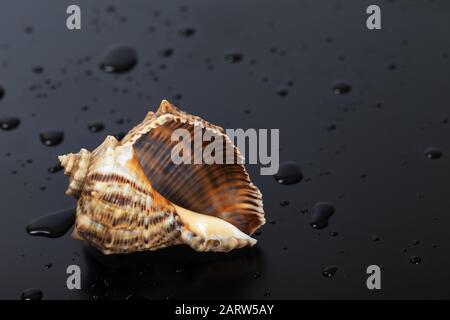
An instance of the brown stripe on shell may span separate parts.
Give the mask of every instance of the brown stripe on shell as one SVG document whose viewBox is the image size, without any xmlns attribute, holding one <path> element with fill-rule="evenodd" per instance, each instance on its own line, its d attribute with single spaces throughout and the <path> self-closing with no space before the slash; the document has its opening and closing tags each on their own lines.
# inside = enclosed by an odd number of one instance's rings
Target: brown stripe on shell
<svg viewBox="0 0 450 320">
<path fill-rule="evenodd" d="M 201 122 L 192 123 L 176 116 L 172 116 L 159 125 L 149 131 L 132 144 L 138 159 L 153 188 L 164 197 L 175 204 L 192 211 L 219 217 L 234 225 L 246 234 L 251 234 L 264 223 L 262 207 L 262 198 L 258 189 L 251 183 L 248 175 L 243 165 L 239 163 L 227 164 L 194 164 L 194 154 L 200 150 L 191 149 L 191 164 L 185 164 L 175 165 L 171 159 L 172 149 L 177 145 L 179 141 L 171 141 L 172 130 L 182 128 L 190 132 L 193 146 L 193 136 L 195 128 L 203 133 L 208 130 L 214 137 L 211 142 L 203 142 L 202 146 L 203 150 L 208 144 L 213 142 L 216 137 L 223 139 L 223 163 L 225 160 L 227 147 L 232 151 L 237 163 L 241 157 L 238 150 L 231 142 L 227 136 L 216 130 L 202 126 Z"/>
</svg>

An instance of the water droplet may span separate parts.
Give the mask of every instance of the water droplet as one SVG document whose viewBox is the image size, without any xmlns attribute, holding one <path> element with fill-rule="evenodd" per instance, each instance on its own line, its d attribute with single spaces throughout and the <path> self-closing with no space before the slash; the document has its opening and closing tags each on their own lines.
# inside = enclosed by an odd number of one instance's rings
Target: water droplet
<svg viewBox="0 0 450 320">
<path fill-rule="evenodd" d="M 110 73 L 122 73 L 127 72 L 134 68 L 137 63 L 137 53 L 135 49 L 129 46 L 119 45 L 111 48 L 105 53 L 99 65 L 100 69 L 105 72 Z"/>
<path fill-rule="evenodd" d="M 45 267 L 43 268 L 48 269 L 52 268 L 53 264 L 52 263 L 48 263 L 43 266 Z"/>
<path fill-rule="evenodd" d="M 389 70 L 395 70 L 397 66 L 395 63 L 389 63 L 387 67 Z"/>
<path fill-rule="evenodd" d="M 0 128 L 3 130 L 12 130 L 18 127 L 20 123 L 20 119 L 16 117 L 3 117 L 1 118 L 0 119 Z"/>
<path fill-rule="evenodd" d="M 328 234 L 332 237 L 334 237 L 338 236 L 338 232 L 334 231 L 333 231 Z"/>
<path fill-rule="evenodd" d="M 372 238 L 371 238 L 373 242 L 377 242 L 381 240 L 379 236 L 372 236 Z"/>
<path fill-rule="evenodd" d="M 243 60 L 243 54 L 235 50 L 232 50 L 225 53 L 225 60 L 230 63 L 237 63 Z"/>
<path fill-rule="evenodd" d="M 63 141 L 64 137 L 64 133 L 60 131 L 47 131 L 40 133 L 40 138 L 41 142 L 45 144 L 47 146 L 55 146 L 59 144 Z"/>
<path fill-rule="evenodd" d="M 116 7 L 113 5 L 107 5 L 105 9 L 106 12 L 109 13 L 115 13 L 116 11 Z"/>
<path fill-rule="evenodd" d="M 322 229 L 328 226 L 328 220 L 334 213 L 335 209 L 331 204 L 323 202 L 319 202 L 314 205 L 311 211 L 312 211 L 311 219 L 310 220 L 310 224 L 313 228 L 318 229 Z"/>
<path fill-rule="evenodd" d="M 287 89 L 283 88 L 279 88 L 276 90 L 276 94 L 281 97 L 286 97 L 289 93 L 289 91 Z"/>
<path fill-rule="evenodd" d="M 39 289 L 34 288 L 30 288 L 25 290 L 24 290 L 21 295 L 21 300 L 42 300 L 43 296 L 43 292 Z"/>
<path fill-rule="evenodd" d="M 410 258 L 410 262 L 414 264 L 420 264 L 421 262 L 421 258 L 418 256 L 413 256 Z"/>
<path fill-rule="evenodd" d="M 256 279 L 261 278 L 261 274 L 259 272 L 255 272 L 254 274 L 253 272 L 253 278 Z"/>
<path fill-rule="evenodd" d="M 27 225 L 26 230 L 28 234 L 35 236 L 42 236 L 50 238 L 55 238 L 63 236 L 67 231 L 71 228 L 75 221 L 75 217 L 76 209 L 73 208 L 42 216 L 34 220 Z"/>
<path fill-rule="evenodd" d="M 39 74 L 43 73 L 44 69 L 42 66 L 36 66 L 34 67 L 33 67 L 32 71 L 34 72 L 32 73 Z"/>
<path fill-rule="evenodd" d="M 335 95 L 341 95 L 348 94 L 351 90 L 352 88 L 350 84 L 344 81 L 334 83 L 332 88 Z"/>
<path fill-rule="evenodd" d="M 99 122 L 95 122 L 88 125 L 88 128 L 91 132 L 96 133 L 102 131 L 105 127 L 103 123 Z"/>
<path fill-rule="evenodd" d="M 64 168 L 60 165 L 62 164 L 57 164 L 48 168 L 48 172 L 52 174 L 56 173 L 62 170 Z"/>
<path fill-rule="evenodd" d="M 336 273 L 338 269 L 336 266 L 329 266 L 325 268 L 322 273 L 324 277 L 329 278 L 333 277 Z"/>
<path fill-rule="evenodd" d="M 180 28 L 179 32 L 178 32 L 180 36 L 188 38 L 189 37 L 193 36 L 195 33 L 195 29 L 191 27 L 185 27 L 181 29 Z"/>
<path fill-rule="evenodd" d="M 426 153 L 427 158 L 432 159 L 438 159 L 442 157 L 443 155 L 443 153 L 438 149 L 434 147 L 430 147 L 425 150 L 425 155 Z"/>
<path fill-rule="evenodd" d="M 34 27 L 32 26 L 26 26 L 24 30 L 26 32 L 24 33 L 30 34 L 34 32 Z"/>
<path fill-rule="evenodd" d="M 330 125 L 326 128 L 328 132 L 335 131 L 337 127 L 337 126 L 336 124 L 332 124 Z"/>
<path fill-rule="evenodd" d="M 416 246 L 420 244 L 420 241 L 418 240 L 413 240 L 412 243 L 415 247 Z"/>
<path fill-rule="evenodd" d="M 174 49 L 172 48 L 165 48 L 160 51 L 160 55 L 166 58 L 167 58 L 173 55 L 174 51 Z"/>
<path fill-rule="evenodd" d="M 285 207 L 289 205 L 291 203 L 287 200 L 283 200 L 281 201 L 280 202 L 280 206 Z"/>
<path fill-rule="evenodd" d="M 299 182 L 303 179 L 303 175 L 301 171 L 299 166 L 294 162 L 283 162 L 285 163 L 281 163 L 278 172 L 274 176 L 278 183 L 288 185 L 295 184 Z"/>
</svg>

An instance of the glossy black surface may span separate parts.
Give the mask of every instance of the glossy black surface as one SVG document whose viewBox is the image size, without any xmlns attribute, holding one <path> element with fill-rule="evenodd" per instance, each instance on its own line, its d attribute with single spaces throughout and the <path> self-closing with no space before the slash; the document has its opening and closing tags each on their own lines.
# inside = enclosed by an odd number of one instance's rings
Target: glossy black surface
<svg viewBox="0 0 450 320">
<path fill-rule="evenodd" d="M 380 298 L 450 298 L 450 214 L 450 123 L 449 1 L 377 1 L 382 10 L 382 31 L 368 31 L 365 25 L 367 1 L 296 1 L 290 0 L 212 1 L 77 1 L 82 11 L 82 31 L 68 31 L 65 24 L 68 1 L 5 1 L 0 1 L 0 117 L 18 117 L 21 123 L 13 130 L 0 130 L 0 204 L 0 298 L 19 299 L 26 288 L 42 289 L 44 299 L 92 299 L 138 297 L 159 298 L 269 298 L 277 299 Z M 258 165 L 248 166 L 251 177 L 263 193 L 267 222 L 258 235 L 258 246 L 224 254 L 201 254 L 184 247 L 126 256 L 104 256 L 67 235 L 57 239 L 32 237 L 25 232 L 26 224 L 37 217 L 75 205 L 75 200 L 64 195 L 68 181 L 61 172 L 49 173 L 60 154 L 95 148 L 108 134 L 120 135 L 140 121 L 149 110 L 155 110 L 163 98 L 226 128 L 280 128 L 281 161 L 293 161 L 300 166 L 304 180 L 294 185 L 281 185 L 271 176 L 260 176 Z M 117 45 L 126 45 L 136 49 L 137 63 L 128 73 L 104 73 L 99 67 L 107 49 Z M 331 202 L 336 209 L 326 228 L 318 231 L 310 226 L 311 208 L 318 202 Z M 366 268 L 373 263 L 382 267 L 382 290 L 372 292 L 366 288 Z M 67 290 L 65 269 L 72 263 L 82 267 L 82 290 Z M 40 141 L 41 132 L 62 131 L 65 139 L 49 148 Z M 104 123 L 104 130 L 94 133 L 88 129 L 92 123 Z M 428 148 L 442 152 L 440 157 L 427 158 Z"/>
</svg>

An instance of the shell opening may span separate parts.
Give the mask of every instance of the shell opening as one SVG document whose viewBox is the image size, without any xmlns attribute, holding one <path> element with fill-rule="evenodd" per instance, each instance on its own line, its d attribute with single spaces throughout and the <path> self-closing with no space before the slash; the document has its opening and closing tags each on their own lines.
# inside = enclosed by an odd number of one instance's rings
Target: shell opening
<svg viewBox="0 0 450 320">
<path fill-rule="evenodd" d="M 69 177 L 69 185 L 66 191 L 66 195 L 72 195 L 76 197 L 80 196 L 88 170 L 90 162 L 91 154 L 87 149 L 81 149 L 79 153 L 75 154 L 71 153 L 66 155 L 59 156 L 58 158 L 61 164 L 64 169 L 64 174 Z"/>
</svg>

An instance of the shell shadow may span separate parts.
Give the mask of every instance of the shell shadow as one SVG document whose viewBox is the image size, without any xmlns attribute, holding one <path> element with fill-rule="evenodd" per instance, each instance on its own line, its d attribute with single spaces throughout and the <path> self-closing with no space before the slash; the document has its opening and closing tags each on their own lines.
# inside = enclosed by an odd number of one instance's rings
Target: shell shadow
<svg viewBox="0 0 450 320">
<path fill-rule="evenodd" d="M 83 252 L 87 266 L 83 278 L 85 283 L 83 287 L 91 297 L 99 299 L 136 299 L 140 298 L 151 299 L 233 299 L 251 297 L 254 290 L 259 290 L 260 283 L 258 281 L 259 274 L 264 274 L 265 265 L 263 251 L 258 247 L 246 248 L 225 253 L 203 253 L 197 252 L 186 246 L 176 246 L 152 252 L 144 252 L 121 255 L 112 255 L 106 256 L 93 247 L 85 246 Z"/>
</svg>

